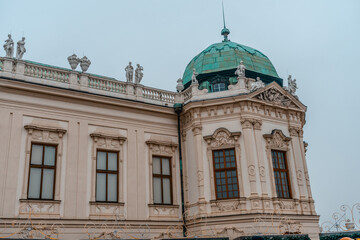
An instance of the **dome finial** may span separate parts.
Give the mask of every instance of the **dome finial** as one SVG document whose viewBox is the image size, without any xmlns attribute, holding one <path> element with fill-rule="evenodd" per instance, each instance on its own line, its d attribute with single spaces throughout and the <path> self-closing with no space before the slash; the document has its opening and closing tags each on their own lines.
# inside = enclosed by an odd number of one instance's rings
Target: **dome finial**
<svg viewBox="0 0 360 240">
<path fill-rule="evenodd" d="M 225 20 L 224 9 L 224 5 L 222 0 L 222 4 L 223 20 L 224 28 L 222 29 L 221 34 L 222 36 L 223 34 L 224 38 L 223 42 L 225 42 L 229 41 L 228 36 L 230 34 L 230 30 L 226 28 Z"/>
</svg>

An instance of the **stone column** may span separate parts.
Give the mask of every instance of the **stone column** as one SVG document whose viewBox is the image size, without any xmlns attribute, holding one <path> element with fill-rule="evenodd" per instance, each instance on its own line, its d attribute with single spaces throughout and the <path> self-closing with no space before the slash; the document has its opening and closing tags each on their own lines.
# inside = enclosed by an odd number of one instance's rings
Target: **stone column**
<svg viewBox="0 0 360 240">
<path fill-rule="evenodd" d="M 299 194 L 300 194 L 299 199 L 305 199 L 307 194 L 308 193 L 305 193 L 306 189 L 306 185 L 304 181 L 304 172 L 303 161 L 301 151 L 301 147 L 298 141 L 299 141 L 299 128 L 290 126 L 289 128 L 289 132 L 291 137 L 291 144 L 293 152 L 294 163 L 296 174 L 297 184 L 298 182 Z"/>
<path fill-rule="evenodd" d="M 203 203 L 205 202 L 204 191 L 204 175 L 203 164 L 202 143 L 203 140 L 202 135 L 202 128 L 200 124 L 201 123 L 197 123 L 193 125 L 192 130 L 194 136 L 195 152 L 195 159 L 197 167 L 197 177 L 199 196 L 199 200 L 198 198 L 199 203 Z"/>
<path fill-rule="evenodd" d="M 254 120 L 253 123 L 254 133 L 256 146 L 256 150 L 258 162 L 258 166 L 260 178 L 262 195 L 264 197 L 268 197 L 268 191 L 266 182 L 267 182 L 265 159 L 264 153 L 264 149 L 265 149 L 262 143 L 263 136 L 261 135 L 262 121 L 260 120 Z"/>
<path fill-rule="evenodd" d="M 245 148 L 245 153 L 247 165 L 248 174 L 250 183 L 250 195 L 251 197 L 255 197 L 259 196 L 259 191 L 257 187 L 257 180 L 259 177 L 258 169 L 256 161 L 257 161 L 256 150 L 254 146 L 255 140 L 254 142 L 253 125 L 253 120 L 251 119 L 243 118 L 242 120 L 241 118 L 241 123 L 243 132 L 243 136 Z"/>
</svg>

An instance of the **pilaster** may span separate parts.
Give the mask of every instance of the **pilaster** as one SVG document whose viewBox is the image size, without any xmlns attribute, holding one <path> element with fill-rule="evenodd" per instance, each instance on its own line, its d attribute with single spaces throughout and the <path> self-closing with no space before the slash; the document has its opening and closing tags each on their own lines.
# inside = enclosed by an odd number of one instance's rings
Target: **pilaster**
<svg viewBox="0 0 360 240">
<path fill-rule="evenodd" d="M 245 150 L 246 159 L 247 163 L 247 170 L 250 183 L 250 196 L 254 197 L 258 197 L 259 195 L 259 190 L 257 186 L 257 184 L 259 179 L 259 175 L 256 152 L 254 136 L 253 131 L 253 120 L 248 118 L 241 118 L 241 123 L 243 131 Z"/>
<path fill-rule="evenodd" d="M 192 130 L 194 136 L 195 148 L 195 158 L 197 166 L 197 179 L 199 194 L 199 198 L 198 200 L 200 203 L 205 201 L 204 192 L 204 177 L 203 160 L 202 147 L 202 143 L 203 139 L 202 138 L 202 127 L 200 123 L 197 123 L 193 125 Z"/>
</svg>

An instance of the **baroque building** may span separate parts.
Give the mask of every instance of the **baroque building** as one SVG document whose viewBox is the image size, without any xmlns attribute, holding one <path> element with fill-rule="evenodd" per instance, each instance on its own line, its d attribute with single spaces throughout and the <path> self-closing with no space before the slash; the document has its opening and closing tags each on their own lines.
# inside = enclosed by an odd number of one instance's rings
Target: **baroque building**
<svg viewBox="0 0 360 240">
<path fill-rule="evenodd" d="M 266 55 L 257 50 L 228 40 L 229 31 L 225 26 L 222 32 L 224 40 L 208 47 L 192 59 L 186 68 L 182 79 L 178 80 L 177 93 L 141 85 L 142 69 L 139 64 L 135 71 L 131 63 L 126 69 L 127 82 L 85 72 L 91 63 L 88 58 L 79 59 L 74 55 L 68 58 L 72 70 L 21 59 L 24 52 L 17 58 L 12 58 L 11 46 L 7 45 L 7 56 L 0 58 L 0 181 L 0 237 L 29 237 L 61 239 L 179 238 L 185 235 L 189 237 L 227 237 L 231 239 L 243 236 L 262 235 L 303 234 L 318 240 L 319 226 L 311 191 L 306 160 L 306 144 L 303 139 L 306 108 L 295 94 L 296 82 L 289 77 L 289 87 L 283 87 L 283 81 Z M 83 71 L 75 71 L 79 62 Z"/>
</svg>

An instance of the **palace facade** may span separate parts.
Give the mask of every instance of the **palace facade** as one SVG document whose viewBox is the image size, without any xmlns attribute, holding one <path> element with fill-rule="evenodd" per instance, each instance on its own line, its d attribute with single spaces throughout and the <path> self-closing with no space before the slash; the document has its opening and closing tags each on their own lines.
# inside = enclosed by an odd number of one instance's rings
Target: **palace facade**
<svg viewBox="0 0 360 240">
<path fill-rule="evenodd" d="M 227 40 L 228 30 L 223 28 L 224 41 L 211 45 L 191 60 L 177 86 L 177 93 L 153 88 L 129 81 L 124 81 L 87 73 L 9 57 L 0 57 L 0 237 L 18 238 L 25 237 L 61 239 L 180 238 L 185 231 L 188 237 L 236 237 L 256 235 L 307 234 L 312 239 L 319 239 L 319 226 L 311 191 L 306 160 L 306 144 L 303 139 L 306 108 L 295 94 L 296 82 L 290 78 L 287 89 L 269 59 L 261 51 Z"/>
</svg>

